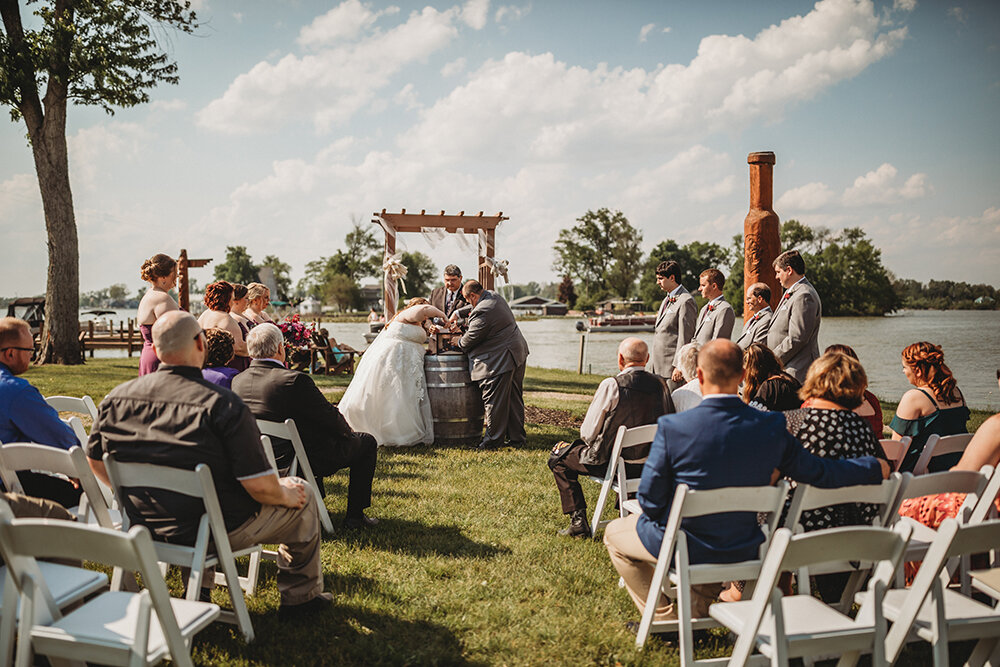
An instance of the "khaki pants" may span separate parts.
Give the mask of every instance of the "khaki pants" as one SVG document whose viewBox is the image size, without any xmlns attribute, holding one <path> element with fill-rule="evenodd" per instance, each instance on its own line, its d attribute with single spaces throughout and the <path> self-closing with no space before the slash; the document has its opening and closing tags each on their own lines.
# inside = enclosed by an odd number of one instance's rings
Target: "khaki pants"
<svg viewBox="0 0 1000 667">
<path fill-rule="evenodd" d="M 624 580 L 626 589 L 640 612 L 644 610 L 652 581 L 657 558 L 650 554 L 639 538 L 636 528 L 636 523 L 640 515 L 632 514 L 627 517 L 614 520 L 607 526 L 604 536 L 604 541 L 613 565 Z M 691 587 L 692 611 L 692 618 L 708 617 L 708 606 L 713 603 L 721 591 L 721 584 L 700 584 Z M 653 621 L 662 621 L 677 620 L 677 611 L 674 604 L 660 592 Z"/>
<path fill-rule="evenodd" d="M 323 592 L 323 582 L 320 555 L 321 532 L 318 512 L 314 494 L 306 492 L 306 503 L 301 509 L 264 505 L 257 514 L 242 525 L 228 533 L 232 549 L 237 550 L 257 544 L 279 544 L 277 584 L 282 605 L 295 605 L 305 603 Z"/>
</svg>

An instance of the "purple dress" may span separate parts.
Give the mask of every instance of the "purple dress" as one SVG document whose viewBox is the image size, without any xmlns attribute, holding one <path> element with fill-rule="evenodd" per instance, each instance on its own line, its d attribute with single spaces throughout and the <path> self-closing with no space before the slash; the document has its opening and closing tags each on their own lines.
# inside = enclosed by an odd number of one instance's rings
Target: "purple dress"
<svg viewBox="0 0 1000 667">
<path fill-rule="evenodd" d="M 139 372 L 140 376 L 156 371 L 160 362 L 154 350 L 151 335 L 151 331 L 152 325 L 140 324 L 139 329 L 143 343 L 140 359 Z"/>
<path fill-rule="evenodd" d="M 247 369 L 249 367 L 251 359 L 248 357 L 234 356 L 227 365 L 228 367 L 240 372 Z M 236 320 L 241 332 L 243 342 L 245 343 L 247 337 L 248 331 L 247 327 L 243 323 L 238 320 Z"/>
<path fill-rule="evenodd" d="M 213 367 L 202 369 L 202 375 L 204 379 L 215 384 L 226 388 L 231 389 L 232 380 L 240 371 L 227 366 Z"/>
</svg>

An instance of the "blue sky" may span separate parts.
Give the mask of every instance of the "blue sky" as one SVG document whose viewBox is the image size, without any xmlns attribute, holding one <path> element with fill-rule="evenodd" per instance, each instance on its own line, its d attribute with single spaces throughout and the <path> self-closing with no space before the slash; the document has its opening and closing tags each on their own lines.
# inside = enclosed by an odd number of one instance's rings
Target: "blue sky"
<svg viewBox="0 0 1000 667">
<path fill-rule="evenodd" d="M 818 2 L 596 2 L 592 1 L 278 2 L 203 0 L 195 4 L 204 23 L 195 36 L 166 33 L 160 37 L 180 66 L 181 83 L 153 90 L 153 103 L 110 115 L 76 106 L 70 112 L 71 175 L 80 237 L 82 291 L 122 282 L 138 289 L 141 260 L 160 251 L 221 259 L 227 245 L 245 245 L 254 258 L 276 253 L 300 278 L 306 262 L 337 251 L 354 218 L 367 223 L 374 210 L 504 211 L 496 249 L 515 282 L 554 280 L 552 242 L 587 209 L 618 208 L 643 232 L 646 251 L 664 239 L 728 242 L 741 228 L 748 205 L 748 152 L 775 151 L 775 208 L 779 216 L 833 229 L 860 225 L 881 248 L 887 267 L 901 277 L 1000 283 L 1000 134 L 996 129 L 1000 99 L 1000 6 L 992 2 L 822 0 Z M 46 250 L 39 195 L 22 124 L 0 124 L 0 234 L 8 251 L 0 268 L 0 295 L 30 294 L 44 291 Z M 472 276 L 474 256 L 451 239 L 434 245 L 412 234 L 401 238 L 401 248 L 427 252 L 439 267 L 454 261 Z M 192 274 L 204 284 L 210 269 Z"/>
</svg>

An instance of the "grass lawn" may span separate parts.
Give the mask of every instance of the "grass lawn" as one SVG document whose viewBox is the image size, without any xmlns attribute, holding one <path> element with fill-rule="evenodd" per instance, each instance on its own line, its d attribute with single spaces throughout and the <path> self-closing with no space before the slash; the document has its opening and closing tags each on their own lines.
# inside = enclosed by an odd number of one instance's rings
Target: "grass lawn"
<svg viewBox="0 0 1000 667">
<path fill-rule="evenodd" d="M 487 453 L 455 448 L 381 449 L 370 513 L 381 521 L 373 531 L 324 535 L 322 550 L 326 588 L 336 595 L 333 609 L 296 624 L 278 623 L 274 563 L 263 563 L 259 594 L 248 601 L 258 639 L 251 645 L 244 644 L 235 628 L 217 623 L 199 635 L 193 653 L 197 664 L 279 665 L 342 664 L 678 664 L 677 650 L 655 640 L 643 651 L 635 651 L 633 636 L 623 625 L 639 615 L 618 582 L 601 541 L 559 539 L 555 532 L 567 523 L 559 510 L 557 493 L 545 460 L 553 443 L 575 437 L 573 429 L 528 424 L 528 447 Z M 136 376 L 139 359 L 89 360 L 85 366 L 32 368 L 25 376 L 45 394 L 91 395 L 97 402 L 118 383 Z M 526 402 L 537 407 L 564 410 L 581 419 L 601 376 L 581 376 L 571 372 L 529 368 L 525 379 Z M 346 508 L 346 472 L 327 478 L 327 505 L 337 526 Z M 716 632 L 700 643 L 699 657 L 729 653 L 724 633 Z M 317 377 L 317 382 L 334 401 L 350 379 Z M 931 656 L 923 645 L 909 648 L 900 664 L 928 664 Z M 590 506 L 596 501 L 597 485 L 584 482 Z M 964 656 L 972 647 L 958 644 L 952 651 Z M 227 593 L 216 591 L 216 601 L 225 604 Z M 888 422 L 893 405 L 883 404 Z M 988 415 L 976 413 L 976 427 Z"/>
</svg>

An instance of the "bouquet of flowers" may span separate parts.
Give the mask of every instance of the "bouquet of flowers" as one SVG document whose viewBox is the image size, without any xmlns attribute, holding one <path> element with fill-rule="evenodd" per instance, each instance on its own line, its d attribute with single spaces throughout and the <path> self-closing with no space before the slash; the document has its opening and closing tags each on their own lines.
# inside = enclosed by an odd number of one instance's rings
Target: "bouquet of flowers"
<svg viewBox="0 0 1000 667">
<path fill-rule="evenodd" d="M 282 321 L 278 325 L 284 337 L 286 350 L 286 356 L 290 361 L 296 352 L 307 351 L 314 332 L 316 327 L 315 322 L 308 325 L 304 324 L 300 321 L 300 317 L 297 313 L 287 317 Z"/>
</svg>

